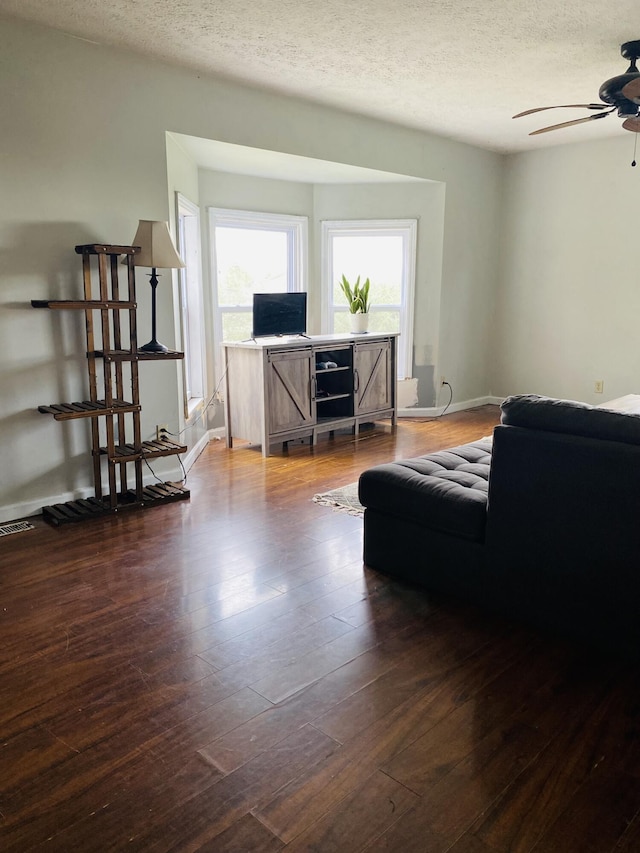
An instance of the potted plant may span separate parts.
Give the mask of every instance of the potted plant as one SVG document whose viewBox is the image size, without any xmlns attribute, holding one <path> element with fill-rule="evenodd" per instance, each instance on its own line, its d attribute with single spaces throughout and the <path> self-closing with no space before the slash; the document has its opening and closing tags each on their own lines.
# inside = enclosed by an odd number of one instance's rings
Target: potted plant
<svg viewBox="0 0 640 853">
<path fill-rule="evenodd" d="M 359 275 L 352 286 L 343 273 L 339 284 L 347 300 L 351 317 L 351 331 L 355 333 L 362 333 L 367 332 L 370 301 L 369 300 L 370 281 L 368 277 L 361 285 Z"/>
</svg>

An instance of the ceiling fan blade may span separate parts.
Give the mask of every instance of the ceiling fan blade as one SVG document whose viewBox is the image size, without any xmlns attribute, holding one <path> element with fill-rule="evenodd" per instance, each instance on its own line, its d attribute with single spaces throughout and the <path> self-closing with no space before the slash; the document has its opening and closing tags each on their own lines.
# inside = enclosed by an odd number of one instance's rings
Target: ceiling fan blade
<svg viewBox="0 0 640 853">
<path fill-rule="evenodd" d="M 605 117 L 613 111 L 611 110 L 605 113 L 600 113 L 574 120 L 564 122 L 543 128 L 533 131 L 528 135 L 536 135 L 547 132 L 584 123 Z"/>
<path fill-rule="evenodd" d="M 513 116 L 514 119 L 542 111 L 553 109 L 578 108 L 584 109 L 599 110 L 609 109 L 609 105 L 605 104 L 572 104 L 568 105 L 558 105 L 531 109 L 521 112 Z"/>
<path fill-rule="evenodd" d="M 625 85 L 621 90 L 621 94 L 627 99 L 635 103 L 640 103 L 640 76 Z"/>
<path fill-rule="evenodd" d="M 630 118 L 623 121 L 622 127 L 626 130 L 637 133 L 640 133 L 640 118 Z"/>
</svg>

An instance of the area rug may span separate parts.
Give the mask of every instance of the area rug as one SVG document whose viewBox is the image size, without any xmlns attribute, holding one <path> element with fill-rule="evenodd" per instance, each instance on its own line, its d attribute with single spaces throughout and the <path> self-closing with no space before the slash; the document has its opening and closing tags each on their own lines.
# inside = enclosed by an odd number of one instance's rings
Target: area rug
<svg viewBox="0 0 640 853">
<path fill-rule="evenodd" d="M 354 482 L 346 486 L 332 490 L 327 492 L 314 495 L 312 500 L 321 505 L 333 507 L 337 511 L 341 511 L 356 516 L 363 516 L 364 512 L 364 508 L 360 503 L 358 499 L 358 483 Z"/>
</svg>

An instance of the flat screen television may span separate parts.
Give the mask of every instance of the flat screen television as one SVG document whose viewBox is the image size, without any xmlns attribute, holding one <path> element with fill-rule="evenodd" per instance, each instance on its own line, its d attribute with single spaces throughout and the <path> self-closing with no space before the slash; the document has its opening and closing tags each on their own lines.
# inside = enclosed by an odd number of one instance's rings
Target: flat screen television
<svg viewBox="0 0 640 853">
<path fill-rule="evenodd" d="M 306 333 L 306 326 L 307 292 L 288 292 L 286 293 L 254 293 L 253 298 L 253 322 L 252 337 L 296 335 L 302 335 Z"/>
</svg>

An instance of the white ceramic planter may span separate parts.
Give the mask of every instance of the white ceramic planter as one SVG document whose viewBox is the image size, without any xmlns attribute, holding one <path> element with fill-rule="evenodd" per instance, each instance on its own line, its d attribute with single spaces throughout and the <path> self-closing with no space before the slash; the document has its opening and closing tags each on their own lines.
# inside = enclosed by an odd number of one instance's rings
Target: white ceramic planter
<svg viewBox="0 0 640 853">
<path fill-rule="evenodd" d="M 366 333 L 368 330 L 369 314 L 367 313 L 358 312 L 354 314 L 350 314 L 350 331 L 357 334 Z"/>
</svg>

